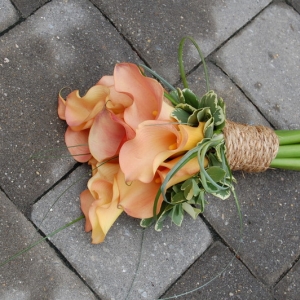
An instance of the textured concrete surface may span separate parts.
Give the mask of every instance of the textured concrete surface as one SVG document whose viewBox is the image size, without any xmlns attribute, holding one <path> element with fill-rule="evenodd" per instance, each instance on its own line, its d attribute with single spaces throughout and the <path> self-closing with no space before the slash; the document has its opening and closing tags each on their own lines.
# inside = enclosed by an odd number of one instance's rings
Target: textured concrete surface
<svg viewBox="0 0 300 300">
<path fill-rule="evenodd" d="M 16 22 L 17 22 L 19 18 L 17 10 L 14 7 L 9 0 L 1 0 L 0 3 L 0 33 L 5 30 Z"/>
<path fill-rule="evenodd" d="M 101 299 L 156 299 L 205 251 L 212 241 L 211 236 L 208 229 L 201 219 L 193 220 L 187 217 L 182 227 L 168 226 L 168 221 L 162 232 L 156 232 L 153 227 L 143 230 L 139 225 L 138 221 L 124 215 L 119 219 L 109 232 L 104 242 L 99 245 L 90 245 L 90 233 L 84 233 L 82 222 L 73 226 L 70 230 L 66 230 L 59 233 L 51 240 L 78 272 L 96 292 L 100 295 Z M 37 203 L 34 207 L 32 216 L 33 220 L 46 235 L 81 215 L 78 196 L 85 187 L 87 175 L 86 166 L 81 166 L 67 180 L 63 181 Z M 75 186 L 71 185 L 79 179 L 81 180 Z M 63 193 L 69 185 L 73 187 Z M 135 274 L 137 278 L 132 285 Z"/>
<path fill-rule="evenodd" d="M 0 267 L 0 300 L 31 299 L 64 299 L 68 300 L 79 299 L 89 299 L 87 300 L 97 299 L 94 294 L 75 273 L 71 271 L 65 266 L 63 261 L 59 258 L 54 250 L 50 248 L 47 244 L 43 243 L 5 265 Z M 0 233 L 1 264 L 13 254 L 23 249 L 41 237 L 33 226 L 21 213 L 4 194 L 0 192 L 0 224 L 1 228 Z"/>
<path fill-rule="evenodd" d="M 192 300 L 205 299 L 251 299 L 262 300 L 273 299 L 272 295 L 269 292 L 247 269 L 221 242 L 215 242 L 204 255 L 200 257 L 190 269 L 185 273 L 183 277 L 179 279 L 173 287 L 165 294 L 160 298 L 165 299 L 174 296 L 178 296 L 194 289 L 199 289 L 192 293 L 188 293 L 177 298 L 180 299 Z M 212 284 L 208 284 L 210 280 L 214 280 Z M 195 280 L 197 283 L 195 286 Z"/>
<path fill-rule="evenodd" d="M 275 297 L 278 299 L 284 299 L 295 300 L 299 299 L 300 289 L 299 290 L 300 272 L 300 267 L 299 260 L 296 264 L 286 275 L 278 284 L 275 288 Z"/>
<path fill-rule="evenodd" d="M 299 13 L 300 11 L 300 4 L 299 0 L 288 0 L 287 3 L 288 3 L 294 7 Z"/>
<path fill-rule="evenodd" d="M 29 1 L 25 0 L 11 0 L 11 1 L 21 13 L 22 17 L 26 18 L 27 17 L 30 15 L 44 4 L 47 2 L 49 2 L 49 0 L 33 0 Z"/>
<path fill-rule="evenodd" d="M 263 174 L 254 174 L 240 173 L 236 172 L 235 176 L 238 182 L 236 190 L 241 206 L 243 221 L 243 242 L 239 246 L 239 219 L 236 207 L 233 199 L 224 201 L 211 198 L 210 202 L 204 215 L 224 240 L 236 250 L 240 247 L 239 255 L 244 262 L 254 275 L 270 286 L 274 284 L 279 280 L 281 275 L 289 269 L 291 265 L 300 255 L 299 238 L 300 234 L 299 229 L 300 220 L 299 211 L 299 191 L 297 184 L 299 181 L 299 173 L 290 171 L 269 170 Z"/>
<path fill-rule="evenodd" d="M 188 35 L 193 37 L 201 47 L 203 51 L 206 55 L 210 53 L 230 37 L 234 32 L 238 30 L 254 17 L 257 13 L 271 2 L 270 0 L 251 1 L 245 0 L 241 0 L 237 1 L 233 0 L 222 1 L 216 0 L 206 0 L 174 1 L 164 0 L 159 2 L 152 0 L 135 1 L 135 0 L 126 1 L 126 5 L 120 5 L 118 0 L 107 1 L 99 0 L 92 0 L 99 8 L 114 24 L 118 29 L 130 42 L 136 50 L 151 66 L 156 71 L 170 81 L 174 82 L 178 77 L 177 51 L 179 42 L 182 37 Z M 184 58 L 188 69 L 199 62 L 199 57 L 195 49 L 191 44 L 187 44 Z"/>
<path fill-rule="evenodd" d="M 1 0 L 0 5 L 8 5 L 3 18 L 1 13 L 0 24 L 7 24 L 0 35 L 0 255 L 4 260 L 30 244 L 34 230 L 30 223 L 32 206 L 35 202 L 33 217 L 37 225 L 45 232 L 50 232 L 80 215 L 79 194 L 86 186 L 89 171 L 86 166 L 78 167 L 68 154 L 63 142 L 65 124 L 57 118 L 57 95 L 62 86 L 80 90 L 81 95 L 104 74 L 112 74 L 114 64 L 120 61 L 145 62 L 172 83 L 178 85 L 177 49 L 180 39 L 187 34 L 194 37 L 207 57 L 211 85 L 226 102 L 228 118 L 242 123 L 271 125 L 275 128 L 299 128 L 300 30 L 299 1 L 290 0 L 228 1 L 219 0 L 207 1 L 127 1 L 121 4 L 117 1 L 83 0 L 72 1 L 68 0 Z M 299 188 L 300 174 L 296 172 L 271 170 L 260 174 L 235 173 L 238 183 L 236 190 L 241 204 L 244 228 L 243 241 L 239 242 L 239 222 L 234 200 L 221 201 L 210 197 L 205 215 L 195 221 L 186 220 L 182 228 L 168 226 L 159 234 L 151 228 L 143 231 L 136 220 L 122 216 L 112 228 L 102 245 L 90 245 L 90 234 L 83 231 L 83 221 L 59 233 L 55 237 L 0 268 L 0 298 L 12 300 L 19 299 L 145 299 L 170 298 L 194 289 L 206 283 L 231 263 L 221 275 L 202 289 L 180 298 L 191 299 L 298 299 L 300 246 L 299 237 Z M 205 92 L 202 67 L 191 69 L 200 61 L 192 44 L 186 44 L 184 60 L 191 88 L 200 95 Z M 72 187 L 58 199 L 59 195 L 73 183 Z M 11 18 L 11 7 L 15 17 Z"/>
<path fill-rule="evenodd" d="M 219 50 L 214 56 L 218 65 L 230 76 L 253 102 L 271 123 L 278 129 L 296 129 L 300 127 L 299 116 L 294 113 L 299 104 L 300 84 L 300 16 L 293 8 L 283 3 L 278 3 L 271 6 L 260 14 L 254 21 Z"/>
</svg>

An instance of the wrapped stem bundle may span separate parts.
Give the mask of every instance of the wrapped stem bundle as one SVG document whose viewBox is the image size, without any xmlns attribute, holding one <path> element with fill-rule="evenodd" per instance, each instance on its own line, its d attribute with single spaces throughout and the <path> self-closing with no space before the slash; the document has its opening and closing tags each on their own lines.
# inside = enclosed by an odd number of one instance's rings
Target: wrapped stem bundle
<svg viewBox="0 0 300 300">
<path fill-rule="evenodd" d="M 227 120 L 226 125 L 223 131 L 224 134 L 227 152 L 226 156 L 232 171 L 233 170 L 240 170 L 248 172 L 262 172 L 270 168 L 279 168 L 300 171 L 300 130 L 277 130 L 273 131 L 271 128 L 263 126 L 255 126 L 239 124 Z"/>
<path fill-rule="evenodd" d="M 58 107 L 59 118 L 66 120 L 69 126 L 66 132 L 65 139 L 71 153 L 78 162 L 89 162 L 92 168 L 92 176 L 88 183 L 88 189 L 81 193 L 81 207 L 86 219 L 86 231 L 92 231 L 92 243 L 101 243 L 108 231 L 120 214 L 124 211 L 130 216 L 141 219 L 141 226 L 147 227 L 154 222 L 156 230 L 161 230 L 163 221 L 169 216 L 176 225 L 181 226 L 185 212 L 195 218 L 203 211 L 206 204 L 205 194 L 209 193 L 221 199 L 227 199 L 231 194 L 235 196 L 233 170 L 243 170 L 249 172 L 261 172 L 271 167 L 280 167 L 300 170 L 300 157 L 299 153 L 300 131 L 274 131 L 264 126 L 249 126 L 232 122 L 225 118 L 225 102 L 213 91 L 209 90 L 209 84 L 207 79 L 207 93 L 200 98 L 188 88 L 180 56 L 180 69 L 185 89 L 176 89 L 150 69 L 128 63 L 116 64 L 113 76 L 105 76 L 82 97 L 74 90 L 65 99 L 59 94 Z M 167 92 L 157 80 L 146 77 L 143 70 L 147 70 L 157 77 L 171 91 Z M 180 45 L 180 55 L 182 55 L 183 40 Z M 203 61 L 201 51 L 197 48 Z"/>
<path fill-rule="evenodd" d="M 240 170 L 248 172 L 262 172 L 268 169 L 271 163 L 276 156 L 279 148 L 279 140 L 275 132 L 270 128 L 263 126 L 252 126 L 235 123 L 227 120 L 223 130 L 226 147 L 227 150 L 226 155 L 229 165 L 232 171 L 236 170 Z"/>
</svg>

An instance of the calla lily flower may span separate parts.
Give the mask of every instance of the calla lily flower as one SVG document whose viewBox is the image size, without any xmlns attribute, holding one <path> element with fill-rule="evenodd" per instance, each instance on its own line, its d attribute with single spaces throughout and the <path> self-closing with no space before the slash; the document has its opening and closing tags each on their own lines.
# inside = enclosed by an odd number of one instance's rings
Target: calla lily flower
<svg viewBox="0 0 300 300">
<path fill-rule="evenodd" d="M 116 91 L 129 95 L 133 100 L 132 105 L 126 108 L 124 112 L 124 119 L 127 124 L 135 130 L 141 122 L 148 120 L 154 120 L 158 119 L 171 120 L 170 114 L 175 108 L 164 101 L 164 92 L 163 88 L 159 82 L 151 78 L 146 77 L 141 73 L 139 69 L 135 64 L 126 63 L 116 64 L 114 71 L 114 78 Z"/>
<path fill-rule="evenodd" d="M 116 176 L 120 168 L 119 169 L 119 164 L 116 162 L 112 162 L 100 163 L 98 162 L 95 167 L 95 173 L 90 179 L 88 182 L 88 188 L 92 194 L 95 199 L 102 199 L 100 198 L 107 193 L 106 189 L 101 186 L 102 183 L 113 185 L 115 176 Z M 109 199 L 110 195 L 110 194 L 106 196 L 104 197 Z"/>
<path fill-rule="evenodd" d="M 115 177 L 116 174 L 119 170 L 119 164 L 107 163 L 102 165 L 97 169 L 97 173 L 89 180 L 88 185 L 89 189 L 82 192 L 80 196 L 81 204 L 81 208 L 85 216 L 86 220 L 85 230 L 88 231 L 92 230 L 92 243 L 96 244 L 102 242 L 110 228 L 123 211 L 118 204 L 119 200 L 119 192 Z"/>
<path fill-rule="evenodd" d="M 136 131 L 136 137 L 133 139 L 126 142 L 121 148 L 119 158 L 120 166 L 125 175 L 126 181 L 130 181 L 139 180 L 146 183 L 151 182 L 159 166 L 167 159 L 181 154 L 195 147 L 203 138 L 203 131 L 205 123 L 201 122 L 198 127 L 193 127 L 185 125 L 176 125 L 161 121 L 146 121 L 141 123 Z"/>
<path fill-rule="evenodd" d="M 115 87 L 115 83 L 114 76 L 103 76 L 96 85 L 103 85 L 108 87 L 110 91 L 109 100 L 106 104 L 106 107 L 116 115 L 124 112 L 124 109 L 128 107 L 133 104 L 133 99 L 126 94 L 121 92 L 117 92 Z"/>
<path fill-rule="evenodd" d="M 78 90 L 72 92 L 66 97 L 66 101 L 59 93 L 58 102 L 58 114 L 61 119 L 65 120 L 69 126 L 66 132 L 65 139 L 66 143 L 69 148 L 70 152 L 77 161 L 82 162 L 88 161 L 92 155 L 81 155 L 79 154 L 90 153 L 90 148 L 97 153 L 96 157 L 98 161 L 116 154 L 124 139 L 134 137 L 134 132 L 123 120 L 124 109 L 132 104 L 132 99 L 127 95 L 116 91 L 114 85 L 114 80 L 112 76 L 104 76 L 96 85 L 89 89 L 85 96 L 81 97 Z M 113 136 L 109 144 L 103 143 L 102 137 L 104 138 L 111 134 L 113 132 Z M 89 140 L 91 141 L 91 147 L 88 146 L 84 147 L 80 146 L 76 147 L 77 145 L 88 144 Z M 108 115 L 111 116 L 109 124 L 105 124 L 108 119 Z M 97 119 L 96 126 L 92 126 Z M 101 139 L 96 141 L 97 136 Z M 100 127 L 103 123 L 106 126 Z M 99 144 L 104 145 L 103 149 Z M 101 116 L 104 120 L 99 120 Z M 88 137 L 90 132 L 92 136 Z M 91 131 L 87 130 L 91 127 Z"/>
<path fill-rule="evenodd" d="M 86 220 L 85 231 L 88 232 L 92 230 L 92 243 L 97 244 L 103 242 L 107 233 L 116 220 L 120 215 L 124 211 L 120 208 L 118 208 L 118 202 L 116 198 L 112 199 L 110 203 L 106 203 L 105 200 L 95 200 L 89 190 L 85 190 L 80 194 L 81 202 L 81 208 L 85 216 Z"/>
<path fill-rule="evenodd" d="M 81 207 L 86 219 L 85 229 L 87 232 L 92 230 L 92 243 L 101 243 L 104 239 L 108 231 L 120 214 L 124 211 L 129 215 L 136 218 L 148 218 L 153 216 L 153 205 L 156 194 L 161 184 L 161 180 L 158 174 L 153 182 L 147 184 L 139 181 L 134 181 L 129 184 L 125 182 L 125 178 L 117 163 L 108 163 L 100 165 L 96 163 L 97 170 L 88 183 L 88 190 L 83 191 L 80 196 L 81 203 Z M 158 214 L 162 201 L 162 197 L 160 197 L 157 209 Z M 91 163 L 94 167 L 95 162 L 92 158 Z"/>
<path fill-rule="evenodd" d="M 116 92 L 114 86 L 107 86 L 99 84 L 101 82 L 108 84 L 113 83 L 105 79 L 101 80 L 94 86 L 89 89 L 85 96 L 80 97 L 78 90 L 71 92 L 67 97 L 64 103 L 65 105 L 65 110 L 64 114 L 68 125 L 71 126 L 74 131 L 79 131 L 91 127 L 93 120 L 105 107 L 111 111 L 115 114 L 122 114 L 127 106 L 130 106 L 132 103 L 132 99 L 125 94 Z M 59 99 L 59 107 L 62 107 L 63 102 L 60 96 Z M 63 110 L 61 109 L 59 111 L 63 116 Z"/>
<path fill-rule="evenodd" d="M 153 207 L 156 195 L 161 185 L 161 178 L 157 175 L 152 182 L 146 183 L 136 180 L 126 184 L 124 173 L 120 170 L 117 175 L 117 183 L 120 196 L 119 206 L 123 208 L 126 213 L 131 216 L 140 219 L 153 217 Z M 162 197 L 160 197 L 157 207 L 157 213 L 159 212 L 161 205 L 162 201 Z"/>
<path fill-rule="evenodd" d="M 85 96 L 80 97 L 78 90 L 73 91 L 67 96 L 65 104 L 66 104 L 65 114 L 66 122 L 74 131 L 78 131 L 90 128 L 96 115 L 104 108 L 107 101 L 108 101 L 110 92 L 109 88 L 101 85 L 96 85 L 89 89 Z"/>
<path fill-rule="evenodd" d="M 174 108 L 164 101 L 162 86 L 155 80 L 143 76 L 136 65 L 127 63 L 117 64 L 114 71 L 114 76 L 105 76 L 97 83 L 100 85 L 107 85 L 110 89 L 110 96 L 105 108 L 96 116 L 90 130 L 89 143 L 90 150 L 93 156 L 99 161 L 103 160 L 118 154 L 124 142 L 133 139 L 135 135 L 134 127 L 140 122 L 149 119 L 156 119 L 159 117 L 172 121 L 170 114 Z M 147 101 L 147 105 L 145 105 L 145 96 Z M 128 107 L 124 109 L 125 105 L 129 105 Z M 124 110 L 124 114 L 122 114 L 122 107 Z"/>
</svg>

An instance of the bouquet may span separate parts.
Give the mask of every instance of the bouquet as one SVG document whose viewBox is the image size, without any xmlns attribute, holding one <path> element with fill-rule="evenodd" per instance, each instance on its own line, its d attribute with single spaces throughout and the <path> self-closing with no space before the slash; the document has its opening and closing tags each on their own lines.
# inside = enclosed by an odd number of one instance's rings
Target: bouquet
<svg viewBox="0 0 300 300">
<path fill-rule="evenodd" d="M 58 115 L 69 124 L 65 136 L 66 144 L 72 156 L 79 162 L 88 163 L 92 169 L 92 175 L 87 185 L 88 189 L 80 194 L 81 208 L 86 219 L 85 231 L 92 231 L 92 243 L 101 243 L 117 218 L 124 212 L 135 218 L 141 219 L 141 226 L 146 227 L 155 222 L 155 230 L 161 230 L 163 222 L 169 216 L 174 224 L 180 226 L 186 212 L 194 218 L 204 210 L 206 203 L 205 194 L 209 193 L 221 199 L 227 199 L 232 193 L 236 199 L 234 188 L 235 180 L 231 171 L 262 172 L 271 167 L 300 170 L 300 131 L 273 130 L 267 127 L 239 124 L 226 120 L 224 100 L 209 88 L 209 83 L 207 78 L 207 93 L 200 97 L 188 88 L 182 61 L 183 38 L 180 44 L 179 59 L 181 76 L 183 81 L 184 89 L 175 88 L 146 66 L 129 63 L 120 63 L 115 66 L 113 76 L 103 76 L 82 98 L 77 90 L 73 91 L 64 99 L 59 93 L 58 102 Z M 204 59 L 198 46 L 189 38 L 195 45 L 201 57 L 206 75 L 208 77 Z M 150 72 L 155 78 L 146 76 L 145 71 Z"/>
</svg>

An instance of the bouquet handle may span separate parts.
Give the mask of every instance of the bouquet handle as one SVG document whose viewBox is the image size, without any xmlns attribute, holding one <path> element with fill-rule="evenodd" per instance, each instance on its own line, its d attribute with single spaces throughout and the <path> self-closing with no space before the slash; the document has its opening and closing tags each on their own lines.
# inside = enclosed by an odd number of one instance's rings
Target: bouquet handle
<svg viewBox="0 0 300 300">
<path fill-rule="evenodd" d="M 279 147 L 279 140 L 275 132 L 271 128 L 260 125 L 256 126 L 240 124 L 227 120 L 226 121 L 223 131 L 226 147 L 226 157 L 231 170 L 242 170 L 248 172 L 262 172 L 268 169 L 272 161 L 276 157 Z"/>
</svg>

